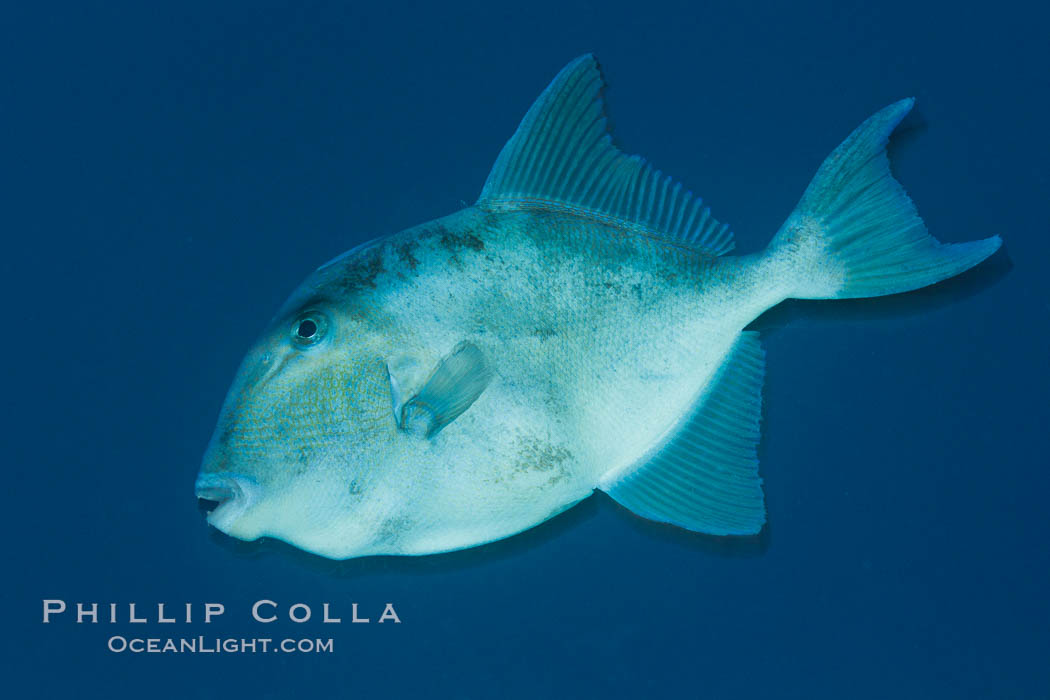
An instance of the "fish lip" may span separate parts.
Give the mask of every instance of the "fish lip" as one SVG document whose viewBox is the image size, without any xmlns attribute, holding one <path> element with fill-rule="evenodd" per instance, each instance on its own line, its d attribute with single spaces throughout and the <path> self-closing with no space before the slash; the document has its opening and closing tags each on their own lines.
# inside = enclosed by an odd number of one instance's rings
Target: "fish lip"
<svg viewBox="0 0 1050 700">
<path fill-rule="evenodd" d="M 195 494 L 198 499 L 216 502 L 217 506 L 207 514 L 207 522 L 212 526 L 228 534 L 235 523 L 252 504 L 255 500 L 256 485 L 251 480 L 241 476 L 225 474 L 200 474 L 195 484 Z"/>
</svg>

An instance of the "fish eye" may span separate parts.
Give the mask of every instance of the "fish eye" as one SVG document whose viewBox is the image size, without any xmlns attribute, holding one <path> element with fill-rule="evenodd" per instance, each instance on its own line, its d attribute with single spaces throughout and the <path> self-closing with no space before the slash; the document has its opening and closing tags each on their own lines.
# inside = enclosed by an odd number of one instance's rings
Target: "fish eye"
<svg viewBox="0 0 1050 700">
<path fill-rule="evenodd" d="M 325 317 L 317 312 L 309 312 L 298 317 L 292 325 L 291 336 L 294 343 L 299 346 L 304 347 L 316 344 L 324 337 L 328 325 Z"/>
</svg>

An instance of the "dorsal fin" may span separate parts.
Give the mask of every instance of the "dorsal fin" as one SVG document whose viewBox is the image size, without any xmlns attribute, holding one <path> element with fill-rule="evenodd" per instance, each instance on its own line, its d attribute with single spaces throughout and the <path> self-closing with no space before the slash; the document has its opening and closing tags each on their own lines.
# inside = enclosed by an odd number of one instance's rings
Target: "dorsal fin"
<svg viewBox="0 0 1050 700">
<path fill-rule="evenodd" d="M 611 223 L 715 256 L 724 254 L 734 247 L 729 227 L 714 220 L 700 199 L 648 164 L 641 156 L 624 154 L 612 143 L 602 95 L 605 85 L 596 59 L 589 54 L 577 58 L 564 68 L 538 98 L 500 154 L 483 188 L 477 205 L 497 209 L 543 209 L 561 211 Z"/>
</svg>

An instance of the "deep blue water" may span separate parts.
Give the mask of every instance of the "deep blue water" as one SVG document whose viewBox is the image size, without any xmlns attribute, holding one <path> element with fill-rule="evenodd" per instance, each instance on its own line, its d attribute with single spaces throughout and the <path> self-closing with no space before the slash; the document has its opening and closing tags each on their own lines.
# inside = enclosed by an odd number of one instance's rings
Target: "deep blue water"
<svg viewBox="0 0 1050 700">
<path fill-rule="evenodd" d="M 608 3 L 561 1 L 526 3 L 110 3 L 3 9 L 0 39 L 6 321 L 4 450 L 6 475 L 3 661 L 5 697 L 363 697 L 1050 698 L 1047 397 L 1050 390 L 1050 206 L 1047 12 L 1023 3 Z M 952 243 L 1001 233 L 1005 249 L 978 269 L 931 289 L 878 301 L 791 303 L 760 320 L 769 359 L 762 456 L 770 524 L 760 539 L 725 542 L 641 522 L 601 494 L 531 532 L 478 550 L 416 559 L 376 558 L 333 564 L 277 544 L 242 545 L 208 530 L 192 494 L 194 477 L 229 381 L 245 350 L 288 293 L 316 266 L 364 239 L 402 229 L 473 202 L 498 151 L 536 95 L 568 60 L 590 50 L 603 62 L 618 141 L 698 191 L 735 230 L 740 251 L 759 250 L 789 213 L 822 158 L 865 117 L 899 97 L 915 95 L 919 105 L 892 146 L 895 168 L 935 236 Z M 193 655 L 110 653 L 110 636 L 198 636 L 334 638 L 334 654 Z M 211 624 L 73 624 L 70 614 L 41 625 L 44 599 L 142 605 L 223 602 L 228 612 Z M 346 623 L 352 601 L 374 619 L 385 602 L 395 603 L 401 625 L 252 624 L 248 607 L 260 598 L 332 606 Z"/>
</svg>

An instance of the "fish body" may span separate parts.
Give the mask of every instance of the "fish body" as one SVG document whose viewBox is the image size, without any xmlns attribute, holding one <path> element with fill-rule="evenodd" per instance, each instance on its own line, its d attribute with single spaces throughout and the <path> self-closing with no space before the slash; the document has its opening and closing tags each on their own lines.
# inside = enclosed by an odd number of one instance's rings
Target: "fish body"
<svg viewBox="0 0 1050 700">
<path fill-rule="evenodd" d="M 534 105 L 496 163 L 477 203 L 454 214 L 358 247 L 320 268 L 292 295 L 242 363 L 197 477 L 197 496 L 217 503 L 208 522 L 238 538 L 276 537 L 323 556 L 339 558 L 377 554 L 425 554 L 469 547 L 509 536 L 545 521 L 600 489 L 639 515 L 712 535 L 746 535 L 760 531 L 766 519 L 756 454 L 765 357 L 757 334 L 744 328 L 762 312 L 787 298 L 837 298 L 895 293 L 939 281 L 978 263 L 998 248 L 998 239 L 942 246 L 927 234 L 910 201 L 890 174 L 883 150 L 889 134 L 912 105 L 906 99 L 873 116 L 830 156 L 767 250 L 752 255 L 730 256 L 731 236 L 692 195 L 637 157 L 622 154 L 609 140 L 601 103 L 602 78 L 593 57 L 583 56 L 566 67 Z"/>
</svg>

